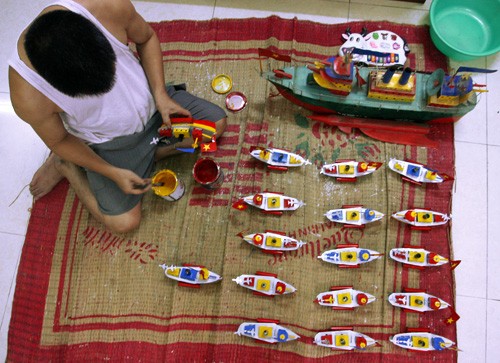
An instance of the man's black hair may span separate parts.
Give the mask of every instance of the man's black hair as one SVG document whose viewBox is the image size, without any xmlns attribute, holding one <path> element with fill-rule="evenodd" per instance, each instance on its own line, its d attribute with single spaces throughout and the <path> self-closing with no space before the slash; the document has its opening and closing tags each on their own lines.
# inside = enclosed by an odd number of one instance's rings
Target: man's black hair
<svg viewBox="0 0 500 363">
<path fill-rule="evenodd" d="M 67 10 L 54 10 L 40 16 L 33 22 L 26 33 L 24 45 L 28 58 L 37 72 L 56 89 L 65 94 L 72 97 L 94 96 L 104 94 L 112 89 L 115 79 L 115 72 L 116 56 L 107 38 L 92 22 L 80 15 Z"/>
</svg>

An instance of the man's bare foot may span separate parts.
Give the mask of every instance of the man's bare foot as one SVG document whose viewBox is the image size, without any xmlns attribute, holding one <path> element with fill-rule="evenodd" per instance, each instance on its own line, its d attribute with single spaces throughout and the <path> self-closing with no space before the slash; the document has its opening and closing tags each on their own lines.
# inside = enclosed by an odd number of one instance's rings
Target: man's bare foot
<svg viewBox="0 0 500 363">
<path fill-rule="evenodd" d="M 30 184 L 30 191 L 36 201 L 51 191 L 59 182 L 63 177 L 59 172 L 56 167 L 56 163 L 59 163 L 59 158 L 53 153 L 51 153 L 48 158 L 40 168 L 36 171 Z"/>
</svg>

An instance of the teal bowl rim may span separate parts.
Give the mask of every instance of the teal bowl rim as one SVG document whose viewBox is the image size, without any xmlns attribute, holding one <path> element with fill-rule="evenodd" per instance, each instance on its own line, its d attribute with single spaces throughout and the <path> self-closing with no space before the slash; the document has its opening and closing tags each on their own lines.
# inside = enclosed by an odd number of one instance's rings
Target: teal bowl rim
<svg viewBox="0 0 500 363">
<path fill-rule="evenodd" d="M 437 37 L 451 50 L 463 55 L 473 57 L 480 57 L 492 55 L 500 51 L 500 45 L 493 49 L 489 50 L 485 52 L 468 52 L 458 49 L 447 41 L 442 36 L 433 25 L 435 22 L 435 12 L 434 10 L 437 5 L 436 4 L 440 1 L 436 0 L 433 0 L 431 4 L 429 12 L 430 20 L 430 27 L 434 32 Z"/>
</svg>

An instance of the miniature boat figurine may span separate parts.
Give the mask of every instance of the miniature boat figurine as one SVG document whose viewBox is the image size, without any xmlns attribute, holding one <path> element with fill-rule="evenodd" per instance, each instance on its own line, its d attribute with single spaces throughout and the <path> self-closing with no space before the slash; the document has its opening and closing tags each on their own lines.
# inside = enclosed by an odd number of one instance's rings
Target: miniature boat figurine
<svg viewBox="0 0 500 363">
<path fill-rule="evenodd" d="M 352 286 L 331 286 L 330 291 L 319 293 L 314 301 L 320 305 L 330 307 L 334 310 L 352 310 L 357 307 L 366 305 L 375 301 L 376 299 L 373 295 L 357 290 L 353 289 Z"/>
<path fill-rule="evenodd" d="M 283 252 L 288 251 L 296 250 L 303 246 L 305 242 L 292 238 L 288 236 L 283 232 L 273 231 L 267 230 L 263 233 L 256 233 L 245 235 L 244 236 L 242 232 L 237 235 L 242 238 L 247 242 L 261 249 L 264 253 L 275 254 L 283 254 Z"/>
<path fill-rule="evenodd" d="M 367 335 L 354 331 L 352 327 L 332 327 L 330 331 L 324 331 L 320 332 L 315 335 L 313 343 L 317 345 L 330 348 L 334 350 L 363 350 L 374 345 L 379 345 L 377 341 Z"/>
<path fill-rule="evenodd" d="M 365 224 L 374 222 L 379 220 L 383 218 L 384 214 L 380 212 L 370 209 L 365 208 L 359 205 L 344 205 L 341 209 L 337 209 L 329 210 L 325 215 L 328 219 L 334 222 L 346 224 L 346 227 L 361 228 L 365 226 Z"/>
<path fill-rule="evenodd" d="M 267 164 L 269 169 L 272 169 L 286 171 L 290 167 L 297 167 L 305 165 L 311 165 L 310 161 L 305 159 L 301 156 L 297 154 L 285 150 L 274 148 L 267 148 L 252 146 L 250 149 L 250 155 L 259 160 Z"/>
<path fill-rule="evenodd" d="M 257 319 L 257 322 L 245 322 L 241 324 L 235 334 L 252 338 L 262 342 L 274 344 L 275 343 L 280 343 L 292 341 L 301 337 L 292 331 L 278 324 L 279 320 L 261 319 Z"/>
<path fill-rule="evenodd" d="M 442 336 L 431 333 L 426 330 L 418 329 L 408 329 L 408 333 L 400 333 L 390 337 L 389 340 L 390 341 L 397 346 L 402 348 L 421 352 L 426 351 L 442 351 L 446 349 L 454 349 L 454 342 Z"/>
<path fill-rule="evenodd" d="M 424 249 L 419 247 L 413 246 L 415 247 L 411 247 L 395 248 L 390 250 L 389 255 L 392 259 L 403 264 L 403 265 L 407 267 L 419 269 L 424 269 L 425 267 L 440 266 L 450 262 L 451 268 L 454 269 L 462 261 L 458 260 L 450 260 L 438 254 Z"/>
<path fill-rule="evenodd" d="M 318 258 L 324 261 L 329 263 L 336 264 L 342 268 L 356 268 L 363 264 L 374 260 L 379 258 L 384 255 L 379 252 L 363 248 L 359 248 L 358 245 L 352 244 L 350 245 L 338 245 L 336 249 L 329 250 L 322 253 Z"/>
<path fill-rule="evenodd" d="M 233 204 L 233 208 L 240 210 L 245 210 L 249 204 L 250 205 L 260 209 L 265 213 L 271 214 L 280 215 L 285 211 L 293 211 L 306 204 L 295 198 L 286 196 L 281 193 L 267 192 L 267 191 L 244 197 Z"/>
<path fill-rule="evenodd" d="M 424 291 L 415 289 L 404 289 L 404 292 L 396 292 L 389 295 L 388 300 L 393 306 L 401 308 L 406 311 L 422 313 L 430 311 L 435 311 L 448 308 L 450 304 L 439 298 L 433 295 L 428 294 Z"/>
<path fill-rule="evenodd" d="M 446 174 L 443 173 L 439 174 L 435 171 L 428 168 L 422 164 L 414 162 L 404 161 L 396 159 L 391 159 L 388 164 L 388 167 L 392 170 L 402 175 L 403 180 L 409 181 L 420 185 L 423 183 L 441 183 L 448 180 L 451 180 L 452 178 Z"/>
<path fill-rule="evenodd" d="M 255 275 L 251 275 L 245 274 L 239 276 L 232 280 L 241 286 L 249 289 L 254 291 L 255 296 L 256 295 L 272 297 L 276 295 L 281 295 L 294 293 L 296 290 L 296 288 L 290 284 L 277 278 L 277 275 L 272 273 L 262 272 L 258 271 Z"/>
<path fill-rule="evenodd" d="M 392 217 L 401 222 L 406 223 L 411 225 L 412 229 L 429 230 L 435 226 L 445 225 L 452 217 L 442 213 L 441 213 L 425 209 L 415 208 L 413 209 L 405 210 L 394 213 Z"/>
<path fill-rule="evenodd" d="M 328 176 L 337 178 L 338 181 L 349 181 L 353 182 L 357 180 L 358 177 L 367 175 L 372 173 L 381 167 L 383 163 L 379 162 L 359 162 L 352 160 L 337 160 L 335 163 L 323 165 L 320 173 Z"/>
<path fill-rule="evenodd" d="M 215 141 L 216 126 L 215 122 L 206 120 L 198 120 L 188 117 L 170 118 L 171 125 L 162 124 L 158 130 L 159 137 L 154 139 L 152 142 L 156 144 L 159 142 L 169 145 L 175 144 L 181 142 L 185 139 L 190 137 L 194 140 L 191 148 L 176 148 L 177 150 L 190 153 L 193 153 L 196 148 L 201 144 L 203 147 L 202 151 L 207 152 L 213 152 L 217 149 Z M 203 143 L 203 138 L 213 140 L 209 143 Z M 206 147 L 208 144 L 210 147 Z"/>
<path fill-rule="evenodd" d="M 193 287 L 199 287 L 203 284 L 207 284 L 219 281 L 222 279 L 219 275 L 209 270 L 203 266 L 187 264 L 183 264 L 182 266 L 168 266 L 165 264 L 161 264 L 163 265 L 159 265 L 164 271 L 166 277 L 178 281 L 178 286 Z"/>
</svg>

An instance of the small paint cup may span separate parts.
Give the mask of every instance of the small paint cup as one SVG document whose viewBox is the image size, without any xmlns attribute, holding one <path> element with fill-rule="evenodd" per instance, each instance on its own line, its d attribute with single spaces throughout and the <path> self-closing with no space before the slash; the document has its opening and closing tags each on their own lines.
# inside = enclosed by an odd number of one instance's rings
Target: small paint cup
<svg viewBox="0 0 500 363">
<path fill-rule="evenodd" d="M 219 188 L 222 184 L 224 179 L 224 175 L 223 171 L 218 163 L 211 158 L 205 157 L 197 160 L 193 168 L 193 176 L 196 182 L 206 189 L 213 190 Z"/>
<path fill-rule="evenodd" d="M 156 195 L 157 195 L 168 201 L 174 201 L 178 200 L 183 196 L 185 192 L 185 188 L 184 184 L 177 176 L 172 170 L 165 169 L 158 172 L 152 179 L 152 183 L 161 186 L 154 186 L 152 188 Z"/>
</svg>

